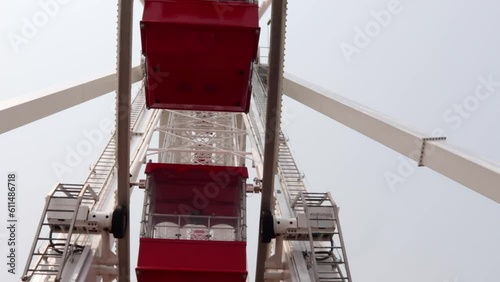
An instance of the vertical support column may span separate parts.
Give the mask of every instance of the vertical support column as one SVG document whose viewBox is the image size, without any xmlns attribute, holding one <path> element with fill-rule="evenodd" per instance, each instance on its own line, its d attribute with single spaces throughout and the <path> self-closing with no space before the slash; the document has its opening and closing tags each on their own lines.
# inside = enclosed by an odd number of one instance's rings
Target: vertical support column
<svg viewBox="0 0 500 282">
<path fill-rule="evenodd" d="M 239 230 L 238 232 L 240 233 L 236 240 L 243 241 L 247 241 L 247 209 L 246 202 L 247 198 L 246 187 L 246 179 L 242 179 L 242 187 L 240 193 L 240 217 Z"/>
<path fill-rule="evenodd" d="M 160 127 L 166 126 L 168 123 L 170 115 L 168 111 L 162 110 L 160 115 Z M 160 148 L 164 149 L 165 139 L 167 138 L 167 134 L 165 132 L 161 131 L 159 131 L 159 141 L 158 148 Z M 161 162 L 166 162 L 166 152 L 163 152 L 159 153 L 158 161 Z"/>
<path fill-rule="evenodd" d="M 118 56 L 117 68 L 118 80 L 116 119 L 116 140 L 117 146 L 116 155 L 117 177 L 117 205 L 122 207 L 125 211 L 125 217 L 127 221 L 129 220 L 130 184 L 130 175 L 129 171 L 130 161 L 130 131 L 131 75 L 132 37 L 133 0 L 118 0 L 118 44 L 117 48 Z M 126 282 L 130 281 L 130 243 L 128 222 L 124 238 L 118 240 L 118 266 L 119 274 L 118 281 L 122 282 Z"/>
<path fill-rule="evenodd" d="M 347 255 L 346 246 L 344 242 L 343 237 L 339 215 L 339 209 L 335 202 L 334 202 L 330 192 L 328 192 L 328 197 L 330 201 L 333 205 L 334 215 L 338 232 L 339 239 L 342 251 L 342 258 L 344 262 L 348 282 L 352 281 L 351 273 L 350 272 L 350 268 Z"/>
<path fill-rule="evenodd" d="M 263 186 L 261 205 L 261 221 L 262 219 L 262 211 L 274 211 L 274 181 L 276 172 L 279 141 L 279 137 L 281 110 L 283 72 L 284 54 L 286 14 L 287 0 L 273 0 L 272 6 L 271 23 L 270 55 L 269 60 L 268 90 L 266 119 L 264 161 Z M 261 236 L 259 233 L 259 242 L 257 258 L 256 282 L 264 282 L 265 262 L 269 254 L 269 244 L 262 243 Z"/>
<path fill-rule="evenodd" d="M 238 138 L 238 143 L 237 150 L 241 152 L 246 151 L 246 141 L 247 135 L 245 134 L 241 134 Z M 245 130 L 245 126 L 243 114 L 237 114 L 236 117 L 236 128 L 239 130 Z M 247 158 L 237 157 L 239 162 L 235 165 L 240 166 L 245 166 L 246 159 Z"/>
<path fill-rule="evenodd" d="M 314 280 L 315 281 L 320 281 L 319 278 L 318 270 L 317 265 L 317 260 L 315 250 L 314 240 L 312 232 L 311 221 L 311 215 L 308 208 L 308 203 L 305 197 L 304 193 L 300 192 L 299 196 L 301 202 L 302 200 L 302 204 L 306 218 L 308 234 L 309 239 L 310 251 L 310 256 L 311 264 L 310 273 Z M 321 205 L 321 202 L 318 204 Z"/>
</svg>

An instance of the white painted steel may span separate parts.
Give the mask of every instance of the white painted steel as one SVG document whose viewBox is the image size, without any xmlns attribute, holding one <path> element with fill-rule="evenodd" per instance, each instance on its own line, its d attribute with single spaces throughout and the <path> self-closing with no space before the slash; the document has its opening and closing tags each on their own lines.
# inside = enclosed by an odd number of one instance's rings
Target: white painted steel
<svg viewBox="0 0 500 282">
<path fill-rule="evenodd" d="M 301 103 L 390 148 L 417 162 L 481 194 L 490 199 L 500 203 L 500 166 L 471 155 L 445 141 L 434 141 L 425 139 L 433 136 L 426 135 L 406 127 L 395 122 L 391 119 L 377 112 L 339 95 L 321 89 L 311 84 L 289 75 L 285 75 L 284 84 L 284 94 Z M 421 148 L 425 142 L 425 148 Z"/>
<path fill-rule="evenodd" d="M 118 273 L 116 266 L 118 262 L 118 258 L 112 249 L 113 244 L 110 240 L 114 240 L 110 234 L 102 233 L 99 235 L 83 235 L 81 239 L 89 243 L 87 245 L 89 251 L 81 254 L 76 254 L 70 262 L 66 263 L 64 270 L 63 277 L 78 277 L 85 280 L 74 280 L 77 281 L 100 281 L 101 277 L 105 281 L 110 281 Z M 147 147 L 153 135 L 154 128 L 159 119 L 160 111 L 144 111 L 145 107 L 144 93 L 140 92 L 136 97 L 132 103 L 130 128 L 137 132 L 131 136 L 131 160 L 130 165 L 132 176 L 130 182 L 136 182 L 140 169 L 144 163 L 144 159 Z M 92 212 L 98 212 L 111 211 L 114 206 L 114 201 L 117 182 L 116 179 L 115 156 L 116 145 L 113 135 L 103 153 L 92 168 L 84 185 L 90 185 L 97 194 L 99 199 L 92 207 Z M 46 276 L 37 276 L 29 281 L 51 281 Z M 60 263 L 56 261 L 49 262 L 56 265 Z M 42 249 L 45 245 L 40 245 Z"/>
<path fill-rule="evenodd" d="M 116 90 L 116 74 L 111 74 L 106 76 L 64 89 L 65 90 L 56 91 L 46 94 L 22 97 L 5 101 L 0 104 L 0 134 L 4 133 L 30 123 L 59 112 L 101 96 Z M 142 78 L 142 73 L 141 69 L 138 65 L 137 67 L 132 68 L 132 83 L 139 82 Z"/>
<path fill-rule="evenodd" d="M 251 158 L 250 154 L 246 152 L 242 140 L 242 136 L 246 138 L 247 130 L 239 125 L 237 121 L 239 113 L 206 112 L 188 111 L 174 111 L 166 110 L 162 120 L 163 125 L 156 128 L 157 131 L 161 133 L 163 143 L 160 144 L 160 148 L 150 148 L 148 151 L 148 156 L 158 154 L 160 162 L 169 163 L 233 166 L 238 166 L 242 164 L 246 158 Z"/>
<path fill-rule="evenodd" d="M 266 12 L 271 5 L 272 1 L 273 0 L 263 0 L 260 5 L 259 10 L 259 19 L 263 18 L 262 17 Z"/>
</svg>

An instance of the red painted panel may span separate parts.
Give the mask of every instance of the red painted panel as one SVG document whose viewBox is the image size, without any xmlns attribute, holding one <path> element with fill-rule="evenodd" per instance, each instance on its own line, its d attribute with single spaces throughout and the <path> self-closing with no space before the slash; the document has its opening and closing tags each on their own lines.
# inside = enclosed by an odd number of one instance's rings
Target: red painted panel
<svg viewBox="0 0 500 282">
<path fill-rule="evenodd" d="M 163 214 L 194 215 L 219 216 L 239 216 L 241 211 L 240 202 L 241 195 L 243 192 L 244 179 L 248 178 L 248 170 L 244 167 L 212 166 L 155 163 L 148 163 L 146 167 L 146 172 L 149 176 L 149 183 L 152 193 L 151 200 L 155 208 L 154 213 Z M 234 220 L 228 220 L 220 219 L 212 222 L 212 224 L 227 224 L 233 226 L 235 222 Z"/>
<path fill-rule="evenodd" d="M 160 0 L 150 1 L 146 0 L 141 28 L 142 46 L 143 52 L 146 57 L 147 73 L 146 104 L 151 108 L 214 111 L 248 112 L 251 90 L 251 73 L 252 63 L 256 56 L 260 29 L 258 25 L 258 5 L 240 2 L 221 2 L 202 0 Z"/>
<path fill-rule="evenodd" d="M 155 282 L 159 281 L 182 282 L 197 282 L 201 281 L 212 282 L 234 282 L 245 281 L 247 276 L 246 263 L 246 242 L 199 241 L 191 240 L 179 240 L 161 239 L 141 238 L 139 250 L 138 265 L 136 269 L 137 277 L 139 282 Z"/>
<path fill-rule="evenodd" d="M 219 176 L 220 180 L 227 179 L 222 177 L 222 174 L 226 173 L 230 176 L 240 176 L 243 178 L 248 178 L 248 171 L 246 167 L 219 166 L 203 165 L 178 164 L 170 163 L 147 163 L 145 171 L 146 174 L 158 173 L 163 174 L 168 178 L 172 178 L 182 174 L 194 171 L 202 171 L 206 173 L 196 175 L 197 179 L 209 179 L 213 180 Z M 168 174 L 164 171 L 169 171 L 173 174 Z M 215 174 L 217 177 L 213 176 Z M 162 171 L 161 173 L 158 171 Z"/>
</svg>

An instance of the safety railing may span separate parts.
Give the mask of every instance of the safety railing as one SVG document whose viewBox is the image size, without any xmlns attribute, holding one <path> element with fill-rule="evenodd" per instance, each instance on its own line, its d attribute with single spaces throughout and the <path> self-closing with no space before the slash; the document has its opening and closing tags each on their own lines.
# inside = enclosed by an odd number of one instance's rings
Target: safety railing
<svg viewBox="0 0 500 282">
<path fill-rule="evenodd" d="M 143 221 L 141 236 L 149 238 L 166 239 L 193 240 L 228 241 L 244 241 L 246 236 L 244 226 L 241 222 L 241 217 L 217 216 L 184 215 L 166 214 L 148 214 Z"/>
</svg>

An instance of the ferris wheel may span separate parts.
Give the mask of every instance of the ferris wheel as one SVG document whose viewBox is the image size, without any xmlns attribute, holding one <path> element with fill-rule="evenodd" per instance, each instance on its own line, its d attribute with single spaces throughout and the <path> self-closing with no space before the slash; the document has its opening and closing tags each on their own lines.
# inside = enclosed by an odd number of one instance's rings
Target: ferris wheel
<svg viewBox="0 0 500 282">
<path fill-rule="evenodd" d="M 0 110 L 1 134 L 116 90 L 116 126 L 112 136 L 86 178 L 79 183 L 57 183 L 48 194 L 21 279 L 27 281 L 130 281 L 133 277 L 139 281 L 248 281 L 247 240 L 247 196 L 259 193 L 261 198 L 255 281 L 312 281 L 349 282 L 353 280 L 337 204 L 329 192 L 316 192 L 307 185 L 290 148 L 288 138 L 281 128 L 282 99 L 284 95 L 346 126 L 434 171 L 451 179 L 496 202 L 500 202 L 500 168 L 447 143 L 446 137 L 423 134 L 342 96 L 330 93 L 283 71 L 287 14 L 287 0 L 264 1 L 259 5 L 255 0 L 145 0 L 143 17 L 139 24 L 142 53 L 142 65 L 132 66 L 133 1 L 119 1 L 117 73 L 93 79 L 66 89 L 7 105 Z M 131 273 L 130 244 L 130 210 L 141 211 L 138 259 L 135 273 Z M 261 32 L 259 21 L 270 7 L 269 49 L 259 47 Z M 144 198 L 140 206 L 130 202 L 131 190 L 143 190 Z M 133 83 L 142 83 L 137 95 L 132 97 Z M 16 174 L 8 174 L 15 188 Z"/>
</svg>

